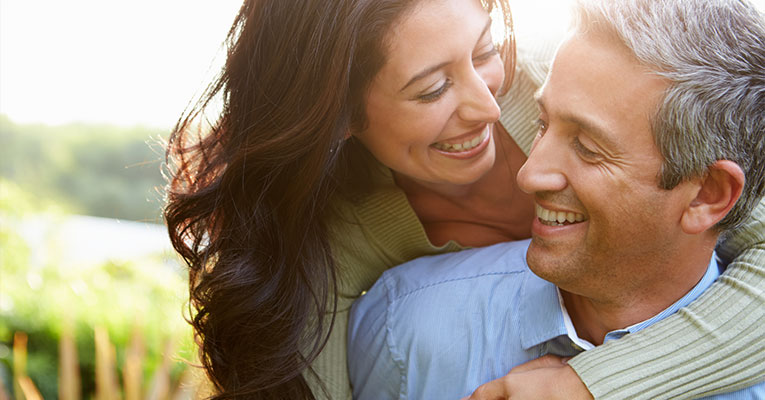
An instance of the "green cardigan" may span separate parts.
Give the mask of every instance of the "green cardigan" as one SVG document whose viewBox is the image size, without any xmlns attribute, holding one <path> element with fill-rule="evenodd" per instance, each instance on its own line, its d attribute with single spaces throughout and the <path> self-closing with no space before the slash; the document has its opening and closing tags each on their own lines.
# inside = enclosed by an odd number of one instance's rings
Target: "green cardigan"
<svg viewBox="0 0 765 400">
<path fill-rule="evenodd" d="M 578 355 L 569 362 L 596 398 L 630 399 L 653 399 L 678 397 L 689 398 L 748 386 L 765 377 L 765 266 L 765 200 L 747 224 L 717 248 L 723 258 L 738 255 L 718 282 L 689 307 L 645 330 Z M 441 247 L 433 246 L 403 192 L 395 185 L 390 171 L 371 159 L 370 166 L 378 171 L 373 193 L 355 198 L 338 198 L 335 203 L 340 214 L 329 223 L 330 242 L 338 266 L 339 292 L 338 313 L 327 345 L 312 365 L 333 400 L 351 399 L 346 357 L 348 310 L 353 300 L 372 285 L 384 270 L 420 256 L 460 250 L 458 243 L 450 242 Z M 553 51 L 552 46 L 539 46 L 531 51 L 519 47 L 519 66 L 511 91 L 501 99 L 502 123 L 527 155 L 536 132 L 534 121 L 538 111 L 531 95 L 542 85 Z M 317 396 L 324 397 L 310 374 L 306 375 Z"/>
</svg>

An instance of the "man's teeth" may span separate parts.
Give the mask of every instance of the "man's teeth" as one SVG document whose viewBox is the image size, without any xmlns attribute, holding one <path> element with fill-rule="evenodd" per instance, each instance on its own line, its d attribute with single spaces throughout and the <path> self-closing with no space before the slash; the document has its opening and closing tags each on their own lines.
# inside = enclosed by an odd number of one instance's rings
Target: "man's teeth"
<svg viewBox="0 0 765 400">
<path fill-rule="evenodd" d="M 555 211 L 546 209 L 536 204 L 536 215 L 543 224 L 557 226 L 561 226 L 570 223 L 580 222 L 585 220 L 584 215 L 579 213 Z"/>
<path fill-rule="evenodd" d="M 453 144 L 447 144 L 438 142 L 433 144 L 434 147 L 440 150 L 450 152 L 458 152 L 467 151 L 475 147 L 483 141 L 486 137 L 488 133 L 489 129 L 485 129 L 479 136 L 461 143 Z"/>
</svg>

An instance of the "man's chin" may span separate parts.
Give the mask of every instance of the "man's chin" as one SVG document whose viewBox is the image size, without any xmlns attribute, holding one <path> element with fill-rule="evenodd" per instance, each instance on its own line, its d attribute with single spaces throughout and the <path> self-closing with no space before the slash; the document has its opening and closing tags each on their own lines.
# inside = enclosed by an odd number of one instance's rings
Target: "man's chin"
<svg viewBox="0 0 765 400">
<path fill-rule="evenodd" d="M 536 275 L 543 279 L 556 284 L 564 280 L 569 276 L 576 273 L 577 264 L 572 253 L 557 246 L 546 246 L 533 240 L 528 249 L 526 259 L 530 270 Z"/>
</svg>

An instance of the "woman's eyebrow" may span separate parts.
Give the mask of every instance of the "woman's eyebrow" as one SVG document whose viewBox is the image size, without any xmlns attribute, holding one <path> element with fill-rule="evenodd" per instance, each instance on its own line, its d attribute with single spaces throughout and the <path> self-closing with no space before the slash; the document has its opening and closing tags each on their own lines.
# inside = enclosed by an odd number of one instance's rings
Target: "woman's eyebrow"
<svg viewBox="0 0 765 400">
<path fill-rule="evenodd" d="M 427 68 L 418 73 L 413 77 L 401 88 L 399 92 L 401 92 L 418 80 L 419 80 L 442 68 L 451 62 L 447 61 Z M 487 22 L 476 43 L 476 47 L 485 36 L 490 29 L 492 21 L 491 18 L 488 18 Z"/>
<path fill-rule="evenodd" d="M 443 62 L 433 66 L 429 67 L 422 71 L 417 74 L 406 83 L 400 90 L 400 92 L 404 91 L 408 87 L 418 80 L 419 80 L 442 68 L 451 62 Z"/>
</svg>

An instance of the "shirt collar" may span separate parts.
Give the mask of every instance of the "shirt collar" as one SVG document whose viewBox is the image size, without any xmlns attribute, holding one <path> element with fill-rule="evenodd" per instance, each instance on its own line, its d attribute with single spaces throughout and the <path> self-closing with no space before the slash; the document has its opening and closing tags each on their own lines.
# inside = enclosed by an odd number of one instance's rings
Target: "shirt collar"
<svg viewBox="0 0 765 400">
<path fill-rule="evenodd" d="M 530 272 L 524 277 L 525 281 L 521 289 L 521 306 L 519 310 L 521 327 L 521 344 L 525 350 L 541 344 L 562 335 L 567 336 L 575 343 L 585 349 L 589 348 L 586 342 L 580 343 L 568 314 L 562 301 L 557 287 Z M 716 253 L 712 256 L 705 273 L 699 282 L 686 294 L 663 311 L 648 319 L 625 328 L 609 332 L 605 337 L 605 341 L 617 339 L 629 333 L 633 333 L 643 329 L 665 318 L 691 303 L 713 284 L 720 274 Z"/>
<path fill-rule="evenodd" d="M 530 271 L 523 277 L 524 281 L 520 291 L 520 304 L 519 313 L 521 346 L 526 350 L 559 336 L 566 335 L 566 331 L 558 299 L 557 289 L 555 285 L 540 278 Z"/>
</svg>

